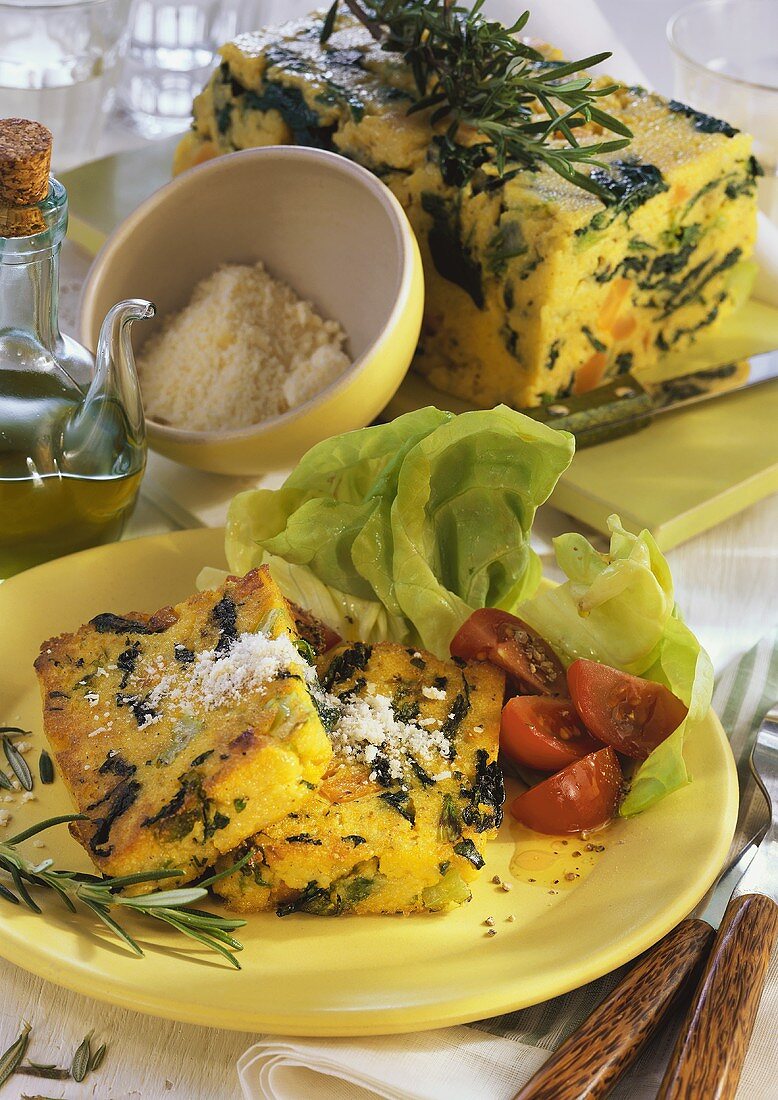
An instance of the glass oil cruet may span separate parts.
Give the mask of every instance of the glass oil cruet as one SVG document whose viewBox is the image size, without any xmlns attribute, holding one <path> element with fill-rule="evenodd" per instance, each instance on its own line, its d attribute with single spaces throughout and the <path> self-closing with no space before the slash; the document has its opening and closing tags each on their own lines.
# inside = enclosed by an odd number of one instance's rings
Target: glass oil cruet
<svg viewBox="0 0 778 1100">
<path fill-rule="evenodd" d="M 58 330 L 58 257 L 67 226 L 67 198 L 65 188 L 49 175 L 53 136 L 39 123 L 18 119 L 0 119 L 0 579 L 46 560 L 117 538 L 134 504 L 147 459 L 141 395 L 129 337 L 131 321 L 154 316 L 154 306 L 143 300 L 128 300 L 113 306 L 102 324 L 95 363 L 87 350 Z"/>
</svg>

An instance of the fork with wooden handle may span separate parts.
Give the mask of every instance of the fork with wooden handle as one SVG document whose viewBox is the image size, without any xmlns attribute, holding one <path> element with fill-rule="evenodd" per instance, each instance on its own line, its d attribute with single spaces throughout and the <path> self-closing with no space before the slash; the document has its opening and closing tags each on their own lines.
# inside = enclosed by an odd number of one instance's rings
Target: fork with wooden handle
<svg viewBox="0 0 778 1100">
<path fill-rule="evenodd" d="M 607 1095 L 660 1023 L 669 1006 L 704 959 L 713 939 L 715 926 L 721 922 L 706 967 L 682 1027 L 661 1086 L 658 1100 L 729 1100 L 735 1094 L 778 929 L 778 828 L 775 821 L 778 804 L 778 705 L 768 713 L 758 733 L 751 759 L 752 774 L 770 806 L 771 823 L 750 840 L 719 880 L 699 916 L 686 919 L 650 950 L 521 1090 L 514 1100 L 597 1100 Z M 744 791 L 740 801 L 746 806 L 750 800 Z"/>
<path fill-rule="evenodd" d="M 683 987 L 700 969 L 714 936 L 714 929 L 704 919 L 687 918 L 641 958 L 614 990 L 599 1004 L 574 1034 L 564 1042 L 516 1096 L 514 1100 L 595 1100 L 606 1096 L 636 1057 L 640 1049 L 655 1030 Z"/>
</svg>

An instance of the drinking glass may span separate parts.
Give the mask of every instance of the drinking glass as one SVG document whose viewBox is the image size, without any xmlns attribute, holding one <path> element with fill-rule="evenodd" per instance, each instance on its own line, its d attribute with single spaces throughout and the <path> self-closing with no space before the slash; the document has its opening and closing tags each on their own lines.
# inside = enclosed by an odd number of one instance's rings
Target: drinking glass
<svg viewBox="0 0 778 1100">
<path fill-rule="evenodd" d="M 778 0 L 698 0 L 678 12 L 668 23 L 667 32 L 674 59 L 676 97 L 693 107 L 726 120 L 754 135 L 754 151 L 766 174 L 759 180 L 759 203 L 768 216 L 778 224 Z"/>
<path fill-rule="evenodd" d="M 215 65 L 217 48 L 241 31 L 258 29 L 263 9 L 269 6 L 253 0 L 186 0 L 175 4 L 169 0 L 135 0 L 131 22 L 131 34 L 119 94 L 119 115 L 135 131 L 151 138 L 184 130 L 190 122 L 193 97 L 201 91 Z"/>
<path fill-rule="evenodd" d="M 34 119 L 46 125 L 54 135 L 53 160 L 55 170 L 60 171 L 95 156 L 105 117 L 112 106 L 120 62 L 127 41 L 130 0 L 1 0 L 0 5 L 0 116 Z"/>
</svg>

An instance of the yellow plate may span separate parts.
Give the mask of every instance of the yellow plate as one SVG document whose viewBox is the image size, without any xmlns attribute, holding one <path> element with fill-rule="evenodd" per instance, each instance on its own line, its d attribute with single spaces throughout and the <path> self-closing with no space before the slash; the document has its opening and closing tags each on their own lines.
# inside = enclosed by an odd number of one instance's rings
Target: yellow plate
<svg viewBox="0 0 778 1100">
<path fill-rule="evenodd" d="M 738 794 L 734 764 L 722 727 L 712 714 L 690 734 L 687 755 L 694 782 L 639 818 L 620 822 L 603 834 L 592 872 L 572 887 L 555 892 L 548 869 L 527 876 L 547 879 L 544 884 L 515 881 L 509 869 L 516 836 L 507 820 L 491 847 L 471 903 L 448 916 L 366 918 L 256 915 L 239 934 L 245 944 L 239 973 L 205 950 L 129 917 L 125 923 L 147 951 L 144 960 L 132 956 L 85 914 L 69 915 L 53 898 L 43 897 L 44 917 L 0 900 L 0 954 L 35 974 L 89 996 L 145 1012 L 202 1025 L 283 1034 L 350 1036 L 421 1030 L 483 1018 L 540 1002 L 588 982 L 637 956 L 684 917 L 710 885 L 726 855 L 735 824 Z M 38 691 L 32 664 L 42 639 L 73 628 L 102 610 L 151 610 L 189 595 L 201 565 L 223 565 L 222 532 L 204 529 L 110 545 L 61 559 L 24 573 L 0 586 L 0 721 L 32 728 L 34 747 L 27 756 L 35 774 L 42 737 Z M 70 811 L 69 799 L 60 780 L 48 787 L 36 782 L 34 802 L 2 805 L 12 813 L 9 830 L 17 831 L 38 819 Z M 88 870 L 88 859 L 62 826 L 44 835 L 46 849 L 29 848 L 30 858 L 52 857 L 59 866 Z M 483 920 L 493 915 L 498 935 L 487 938 Z M 514 886 L 508 893 L 490 882 L 495 873 Z"/>
</svg>

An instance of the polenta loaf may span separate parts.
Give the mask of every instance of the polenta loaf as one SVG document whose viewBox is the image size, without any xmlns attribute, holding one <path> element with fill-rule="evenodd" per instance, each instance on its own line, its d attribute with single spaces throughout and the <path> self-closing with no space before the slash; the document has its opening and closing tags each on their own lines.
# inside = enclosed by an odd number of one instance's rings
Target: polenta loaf
<svg viewBox="0 0 778 1100">
<path fill-rule="evenodd" d="M 335 753 L 323 781 L 303 806 L 259 832 L 221 865 L 251 851 L 251 857 L 240 870 L 218 881 L 213 888 L 240 912 L 274 909 L 282 916 L 295 911 L 323 915 L 443 911 L 470 899 L 469 883 L 483 866 L 485 846 L 500 824 L 504 796 L 502 776 L 496 759 L 504 684 L 503 673 L 486 663 L 467 667 L 389 642 L 369 646 L 359 643 L 339 647 L 319 660 L 319 675 L 329 711 Z"/>
<path fill-rule="evenodd" d="M 604 155 L 605 165 L 590 171 L 612 200 L 607 204 L 542 166 L 509 165 L 503 177 L 479 159 L 477 135 L 462 132 L 453 140 L 423 111 L 408 115 L 414 80 L 399 54 L 383 51 L 352 17 L 341 16 L 326 45 L 319 44 L 322 14 L 262 32 L 243 35 L 222 48 L 222 63 L 195 102 L 193 128 L 181 141 L 174 166 L 178 171 L 218 154 L 265 144 L 298 143 L 339 151 L 376 173 L 401 200 L 420 242 L 426 277 L 425 322 L 415 365 L 436 388 L 486 408 L 500 402 L 526 408 L 588 390 L 609 377 L 649 365 L 663 351 L 683 348 L 735 307 L 747 286 L 756 225 L 756 162 L 751 155 L 751 137 L 718 120 L 641 88 L 622 86 L 601 101 L 602 108 L 625 123 L 635 136 L 627 149 Z M 580 140 L 598 140 L 594 123 Z"/>
<path fill-rule="evenodd" d="M 101 871 L 115 875 L 169 868 L 184 871 L 182 881 L 196 877 L 221 854 L 301 805 L 318 783 L 331 757 L 331 746 L 312 697 L 298 649 L 310 651 L 298 638 L 288 606 L 265 567 L 155 613 L 99 614 L 76 632 L 45 641 L 35 665 L 42 691 L 45 731 L 77 810 L 87 817 L 70 827 Z"/>
</svg>

